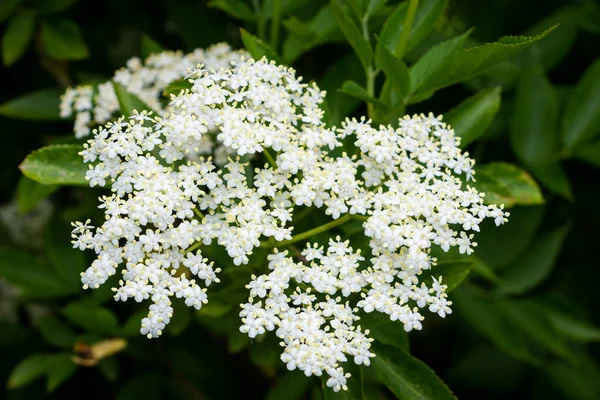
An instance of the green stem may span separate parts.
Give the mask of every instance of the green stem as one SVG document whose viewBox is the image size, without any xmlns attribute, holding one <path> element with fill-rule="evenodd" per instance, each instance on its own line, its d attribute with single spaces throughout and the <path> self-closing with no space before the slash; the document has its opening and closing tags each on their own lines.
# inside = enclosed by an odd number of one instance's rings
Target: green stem
<svg viewBox="0 0 600 400">
<path fill-rule="evenodd" d="M 262 14 L 262 10 L 259 3 L 259 0 L 252 0 L 252 3 L 256 17 L 257 21 L 257 34 L 260 39 L 264 41 L 265 41 L 266 31 L 266 22 Z"/>
<path fill-rule="evenodd" d="M 375 74 L 372 66 L 367 66 L 369 67 L 365 67 L 366 89 L 368 94 L 372 97 L 375 97 Z M 369 29 L 368 26 L 369 15 L 365 14 L 361 20 L 362 34 L 367 43 L 370 43 Z M 370 103 L 367 103 L 367 112 L 369 118 L 373 119 L 375 111 L 374 104 Z"/>
<path fill-rule="evenodd" d="M 274 0 L 273 5 L 273 11 L 271 25 L 271 39 L 270 43 L 271 47 L 274 51 L 277 51 L 278 44 L 279 38 L 280 22 L 281 8 L 281 0 Z"/>
<path fill-rule="evenodd" d="M 201 222 L 204 217 L 204 215 L 199 211 L 197 207 L 194 207 L 193 212 L 194 210 L 194 212 L 200 219 Z"/>
<path fill-rule="evenodd" d="M 194 251 L 199 248 L 202 244 L 202 242 L 200 241 L 198 241 L 188 248 L 185 251 L 186 254 L 190 252 Z"/>
<path fill-rule="evenodd" d="M 265 147 L 264 149 L 263 147 L 263 153 L 269 164 L 275 169 L 277 169 L 277 165 L 275 160 Z"/>
<path fill-rule="evenodd" d="M 402 32 L 394 53 L 398 58 L 402 59 L 407 45 L 416 12 L 418 6 L 419 0 L 409 0 L 409 3 L 407 12 L 403 26 Z"/>
<path fill-rule="evenodd" d="M 353 215 L 347 214 L 342 217 L 325 224 L 304 232 L 297 235 L 292 236 L 291 240 L 282 241 L 277 243 L 278 246 L 286 246 L 290 244 L 310 238 L 310 237 L 329 230 L 333 228 L 343 224 L 353 218 Z M 261 247 L 274 247 L 267 243 L 261 243 Z"/>
</svg>

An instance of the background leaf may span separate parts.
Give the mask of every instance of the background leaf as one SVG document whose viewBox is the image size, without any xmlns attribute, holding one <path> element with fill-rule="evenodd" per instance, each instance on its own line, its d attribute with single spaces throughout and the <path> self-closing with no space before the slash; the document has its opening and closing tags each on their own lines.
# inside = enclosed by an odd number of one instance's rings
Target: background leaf
<svg viewBox="0 0 600 400">
<path fill-rule="evenodd" d="M 364 38 L 358 26 L 353 22 L 352 18 L 344 6 L 345 3 L 339 0 L 332 0 L 330 4 L 335 18 L 350 45 L 351 46 L 365 68 L 370 68 L 372 63 L 373 55 L 371 46 L 368 40 Z"/>
<path fill-rule="evenodd" d="M 162 52 L 166 50 L 162 45 L 147 35 L 142 35 L 141 44 L 141 54 L 144 59 L 148 57 L 153 54 L 157 54 Z"/>
<path fill-rule="evenodd" d="M 34 257 L 27 253 L 12 249 L 0 249 L 0 276 L 9 282 L 23 290 L 25 295 L 32 298 L 43 298 L 59 296 L 63 296 L 72 293 L 67 286 Z"/>
<path fill-rule="evenodd" d="M 310 386 L 311 381 L 305 378 L 301 371 L 287 371 L 280 377 L 275 385 L 270 389 L 265 398 L 265 400 L 278 400 L 283 398 L 291 400 L 297 400 L 302 399 Z"/>
<path fill-rule="evenodd" d="M 438 89 L 446 86 L 472 78 L 486 69 L 517 53 L 533 43 L 541 39 L 551 31 L 551 29 L 532 37 L 504 37 L 495 42 L 473 47 L 463 49 L 450 55 L 440 67 L 420 89 L 420 93 Z"/>
<path fill-rule="evenodd" d="M 52 354 L 36 354 L 25 359 L 18 363 L 11 372 L 7 385 L 11 389 L 21 387 L 38 378 L 46 374 L 52 365 Z"/>
<path fill-rule="evenodd" d="M 241 37 L 245 47 L 255 60 L 259 60 L 263 57 L 266 57 L 269 61 L 274 61 L 279 64 L 283 64 L 275 51 L 271 49 L 269 45 L 260 39 L 243 29 L 240 29 Z"/>
<path fill-rule="evenodd" d="M 27 49 L 34 33 L 35 27 L 35 13 L 31 10 L 23 10 L 19 12 L 10 20 L 2 38 L 2 56 L 4 65 L 9 66 L 18 61 Z"/>
<path fill-rule="evenodd" d="M 6 0 L 1 3 L 0 4 L 0 23 L 4 22 L 7 18 L 9 18 L 16 9 L 21 1 L 22 0 Z"/>
<path fill-rule="evenodd" d="M 77 365 L 72 362 L 72 356 L 70 353 L 54 355 L 50 364 L 47 375 L 47 390 L 51 392 L 61 385 L 64 381 L 70 378 L 74 374 L 77 369 Z"/>
<path fill-rule="evenodd" d="M 517 93 L 511 122 L 510 137 L 513 150 L 522 161 L 528 165 L 536 165 L 546 163 L 556 156 L 559 144 L 558 130 L 559 112 L 559 102 L 558 95 L 541 70 L 532 70 L 524 73 L 517 87 Z"/>
<path fill-rule="evenodd" d="M 89 57 L 89 51 L 84 41 L 79 28 L 73 21 L 66 19 L 48 19 L 43 21 L 40 36 L 42 45 L 46 53 L 52 57 L 61 60 L 80 60 Z"/>
<path fill-rule="evenodd" d="M 87 331 L 101 333 L 110 333 L 116 330 L 118 323 L 117 318 L 112 311 L 104 308 L 81 302 L 70 302 L 61 312 L 74 324 L 81 327 Z"/>
<path fill-rule="evenodd" d="M 48 315 L 39 320 L 39 328 L 45 340 L 49 343 L 55 346 L 67 348 L 71 348 L 75 343 L 75 333 L 68 326 L 52 315 Z"/>
<path fill-rule="evenodd" d="M 82 149 L 81 145 L 51 145 L 37 150 L 28 155 L 19 167 L 25 176 L 37 182 L 44 184 L 73 185 L 89 186 L 85 178 L 85 174 L 88 169 L 79 153 Z"/>
<path fill-rule="evenodd" d="M 121 85 L 113 80 L 112 84 L 119 103 L 120 111 L 124 117 L 128 117 L 134 114 L 134 110 L 140 113 L 143 111 L 152 111 L 152 109 L 137 96 L 133 93 L 129 92 Z"/>
<path fill-rule="evenodd" d="M 455 399 L 454 395 L 432 370 L 423 363 L 404 351 L 400 349 L 375 342 L 373 342 L 371 349 L 377 356 L 372 360 L 372 364 L 378 375 L 391 391 L 399 398 L 409 400 L 419 400 L 430 399 L 434 400 Z"/>
<path fill-rule="evenodd" d="M 526 171 L 512 164 L 501 162 L 497 162 L 481 165 L 477 169 L 475 187 L 486 193 L 485 201 L 494 203 L 498 200 L 504 202 L 505 206 L 510 207 L 514 205 L 538 205 L 544 202 L 540 188 L 537 184 Z M 483 186 L 478 181 L 485 182 Z M 499 196 L 497 199 L 491 196 Z"/>
<path fill-rule="evenodd" d="M 408 95 L 411 89 L 410 84 L 410 72 L 405 63 L 389 51 L 386 46 L 382 46 L 381 50 L 378 54 L 377 63 L 378 67 L 382 69 L 386 76 L 392 83 L 393 87 L 397 90 L 399 95 L 403 100 Z"/>
<path fill-rule="evenodd" d="M 22 176 L 19 180 L 17 187 L 17 204 L 21 213 L 26 213 L 32 210 L 43 200 L 58 190 L 58 185 L 47 185 L 41 184 L 26 177 Z"/>
<path fill-rule="evenodd" d="M 447 3 L 447 0 L 425 0 L 420 1 L 414 18 L 410 34 L 406 47 L 406 52 L 411 50 L 427 36 L 440 16 Z M 382 44 L 387 47 L 390 52 L 394 54 L 402 32 L 408 6 L 408 2 L 402 2 L 397 6 L 395 10 L 385 22 L 379 35 L 381 42 L 376 45 L 376 53 L 380 53 Z"/>
<path fill-rule="evenodd" d="M 36 120 L 49 121 L 60 120 L 59 112 L 60 96 L 64 90 L 58 89 L 43 89 L 38 91 L 26 94 L 8 101 L 0 105 L 0 115 L 6 117 L 29 120 Z"/>
<path fill-rule="evenodd" d="M 447 260 L 438 262 L 438 265 L 432 267 L 432 269 L 423 271 L 421 281 L 432 282 L 431 278 L 435 277 L 437 280 L 442 275 L 442 284 L 448 285 L 446 292 L 450 292 L 460 285 L 469 274 L 474 265 L 472 261 L 463 260 L 451 261 L 445 261 Z"/>
<path fill-rule="evenodd" d="M 421 86 L 426 84 L 429 79 L 436 74 L 437 71 L 443 68 L 444 63 L 450 55 L 460 49 L 471 31 L 470 30 L 462 34 L 433 46 L 410 68 L 410 84 L 411 92 L 417 91 Z"/>
<path fill-rule="evenodd" d="M 461 138 L 461 148 L 465 148 L 471 143 L 482 136 L 491 124 L 500 107 L 501 99 L 501 91 L 499 87 L 495 87 L 482 90 L 476 94 L 468 98 L 444 114 L 444 118 L 447 124 L 451 126 L 454 130 L 456 135 Z"/>
<path fill-rule="evenodd" d="M 509 266 L 503 273 L 497 289 L 498 293 L 505 295 L 522 293 L 533 288 L 544 280 L 549 274 L 556 261 L 557 257 L 560 252 L 565 237 L 568 231 L 569 227 L 563 227 L 547 232 L 543 232 L 539 237 L 535 238 L 533 242 L 524 253 L 519 256 L 516 262 Z"/>
<path fill-rule="evenodd" d="M 579 144 L 596 136 L 600 131 L 600 58 L 598 58 L 587 70 L 569 97 L 563 119 L 562 130 L 562 136 L 564 144 L 567 149 L 572 149 Z"/>
</svg>

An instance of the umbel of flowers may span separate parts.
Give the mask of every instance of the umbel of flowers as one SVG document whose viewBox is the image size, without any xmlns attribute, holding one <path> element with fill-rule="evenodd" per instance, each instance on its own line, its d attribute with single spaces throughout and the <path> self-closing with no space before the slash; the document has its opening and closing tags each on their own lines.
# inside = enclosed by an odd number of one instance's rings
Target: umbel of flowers
<svg viewBox="0 0 600 400">
<path fill-rule="evenodd" d="M 60 111 L 61 118 L 75 117 L 74 131 L 77 138 L 82 138 L 87 136 L 91 133 L 90 124 L 104 124 L 110 120 L 119 116 L 119 103 L 113 87 L 112 81 L 120 84 L 129 92 L 134 94 L 156 111 L 160 113 L 165 112 L 161 99 L 163 90 L 172 82 L 183 79 L 189 69 L 199 64 L 203 64 L 207 68 L 219 69 L 228 67 L 232 61 L 238 61 L 244 56 L 248 56 L 244 50 L 232 50 L 227 43 L 218 43 L 206 49 L 197 49 L 187 55 L 180 51 L 166 51 L 150 55 L 143 62 L 137 56 L 128 60 L 125 67 L 118 70 L 111 80 L 100 84 L 95 87 L 91 85 L 83 85 L 68 89 L 61 98 Z"/>
<path fill-rule="evenodd" d="M 402 323 L 406 331 L 421 329 L 425 310 L 444 316 L 452 312 L 441 277 L 429 281 L 420 279 L 421 273 L 436 264 L 429 251 L 435 244 L 447 252 L 452 246 L 469 255 L 473 250 L 472 233 L 484 218 L 493 218 L 498 226 L 508 217 L 500 207 L 483 205 L 482 195 L 464 183 L 473 177 L 473 161 L 460 151 L 454 132 L 439 117 L 419 115 L 400 119 L 397 129 L 390 126 L 371 127 L 369 120 L 347 120 L 338 128 L 325 127 L 321 107 L 325 94 L 313 84 L 304 84 L 290 68 L 252 59 L 233 63 L 230 69 L 196 69 L 188 76 L 193 87 L 173 97 L 162 117 L 143 112 L 96 129 L 81 155 L 90 167 L 87 176 L 91 186 L 109 186 L 112 194 L 100 198 L 107 219 L 96 229 L 89 223 L 74 223 L 74 246 L 93 249 L 98 257 L 82 275 L 83 288 L 97 288 L 121 268 L 122 278 L 115 290 L 115 300 L 151 300 L 149 315 L 141 321 L 141 334 L 158 338 L 173 314 L 170 297 L 184 298 L 187 305 L 199 309 L 208 301 L 207 286 L 218 282 L 219 268 L 202 253 L 202 247 L 215 242 L 225 248 L 233 264 L 242 268 L 257 247 L 272 247 L 262 275 L 251 277 L 248 303 L 241 305 L 241 330 L 252 338 L 272 330 L 281 340 L 283 361 L 290 370 L 298 368 L 308 376 L 328 374 L 327 385 L 338 391 L 346 388 L 345 362 L 369 365 L 371 356 L 369 332 L 361 327 L 358 312 L 380 312 Z M 296 210 L 301 207 L 321 208 L 332 220 L 311 231 L 322 231 L 353 219 L 361 221 L 371 254 L 363 254 L 348 241 L 338 237 L 326 243 L 315 243 L 289 225 Z M 235 154 L 220 168 L 206 152 L 207 137 L 218 142 Z M 293 258 L 285 248 L 302 239 L 309 240 L 301 254 Z M 356 146 L 355 154 L 342 153 L 338 148 L 350 140 Z M 255 154 L 254 162 L 245 156 Z"/>
</svg>

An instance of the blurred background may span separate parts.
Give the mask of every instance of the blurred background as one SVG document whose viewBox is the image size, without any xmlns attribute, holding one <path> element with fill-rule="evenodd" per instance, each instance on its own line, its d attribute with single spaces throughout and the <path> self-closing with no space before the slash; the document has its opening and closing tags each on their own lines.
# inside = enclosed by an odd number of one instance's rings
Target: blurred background
<svg viewBox="0 0 600 400">
<path fill-rule="evenodd" d="M 109 284 L 96 291 L 82 291 L 79 276 L 92 256 L 70 248 L 70 221 L 102 216 L 94 206 L 101 190 L 40 185 L 23 177 L 17 167 L 31 151 L 48 144 L 81 142 L 73 137 L 73 122 L 59 119 L 59 96 L 68 86 L 110 79 L 133 55 L 143 58 L 158 48 L 188 52 L 223 41 L 241 49 L 240 27 L 260 36 L 270 17 L 252 7 L 260 2 L 181 0 L 0 0 L 0 34 L 3 66 L 0 78 L 0 133 L 2 141 L 0 168 L 0 399 L 66 398 L 76 396 L 125 399 L 322 398 L 319 382 L 285 370 L 274 336 L 252 342 L 238 331 L 237 309 L 219 309 L 219 297 L 231 296 L 226 287 L 208 296 L 216 305 L 197 315 L 181 304 L 175 304 L 176 316 L 160 340 L 148 340 L 139 334 L 139 320 L 146 311 L 144 305 L 112 302 Z M 455 313 L 444 319 L 428 318 L 422 331 L 409 334 L 411 353 L 432 368 L 460 399 L 501 399 L 514 397 L 533 399 L 599 399 L 600 317 L 598 251 L 600 247 L 600 60 L 600 5 L 594 1 L 540 0 L 449 0 L 429 35 L 405 57 L 412 63 L 432 45 L 474 27 L 465 48 L 508 35 L 535 34 L 559 22 L 561 26 L 528 49 L 473 78 L 438 91 L 433 96 L 407 108 L 407 112 L 444 113 L 477 93 L 495 93 L 498 108 L 484 133 L 466 148 L 479 164 L 507 161 L 526 169 L 542 188 L 544 203 L 512 206 L 509 224 L 497 229 L 482 229 L 476 254 L 479 265 L 451 296 Z M 338 124 L 346 115 L 365 115 L 365 105 L 337 90 L 345 80 L 365 81 L 360 65 L 322 0 L 284 1 L 278 53 L 308 81 L 314 81 L 328 92 L 330 123 Z M 392 395 L 365 372 L 365 399 L 386 399 Z M 398 2 L 390 1 L 369 21 L 377 33 Z M 564 146 L 565 130 L 581 129 L 576 145 Z M 572 120 L 584 112 L 583 129 Z"/>
</svg>

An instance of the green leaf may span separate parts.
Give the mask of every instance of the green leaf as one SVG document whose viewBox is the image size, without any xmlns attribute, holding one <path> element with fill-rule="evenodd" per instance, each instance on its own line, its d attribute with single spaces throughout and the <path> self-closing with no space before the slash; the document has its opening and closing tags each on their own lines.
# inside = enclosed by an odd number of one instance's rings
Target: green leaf
<svg viewBox="0 0 600 400">
<path fill-rule="evenodd" d="M 558 257 L 564 240 L 569 229 L 566 225 L 565 227 L 542 233 L 528 247 L 524 253 L 520 254 L 516 261 L 506 269 L 501 276 L 501 280 L 498 285 L 497 292 L 502 295 L 513 294 L 521 294 L 535 287 L 545 280 L 550 273 Z"/>
<path fill-rule="evenodd" d="M 53 356 L 47 373 L 47 391 L 52 392 L 73 375 L 77 369 L 77 365 L 72 362 L 72 354 L 68 353 L 63 354 L 58 354 Z"/>
<path fill-rule="evenodd" d="M 0 115 L 6 117 L 28 120 L 57 121 L 62 119 L 59 114 L 60 96 L 63 93 L 63 89 L 44 89 L 39 91 L 33 92 L 10 100 L 0 105 Z"/>
<path fill-rule="evenodd" d="M 477 189 L 486 193 L 486 203 L 498 204 L 497 200 L 503 201 L 506 207 L 511 207 L 514 205 L 536 205 L 544 202 L 539 186 L 537 184 L 526 171 L 514 165 L 502 162 L 492 163 L 481 165 L 476 169 L 476 181 L 474 185 Z"/>
<path fill-rule="evenodd" d="M 101 374 L 110 382 L 114 382 L 117 380 L 119 371 L 119 366 L 117 361 L 117 357 L 112 357 L 104 358 L 96 366 Z M 139 335 L 139 329 L 137 333 Z"/>
<path fill-rule="evenodd" d="M 484 262 L 495 270 L 498 270 L 508 266 L 515 261 L 519 254 L 525 250 L 531 243 L 535 234 L 543 219 L 544 215 L 544 207 L 540 206 L 517 206 L 510 210 L 510 215 L 508 222 L 496 228 L 494 221 L 490 220 L 483 221 L 480 227 L 482 231 L 476 234 L 475 240 L 478 244 L 476 251 L 476 255 Z"/>
<path fill-rule="evenodd" d="M 405 331 L 402 322 L 398 321 L 391 321 L 389 315 L 378 312 L 370 312 L 361 316 L 359 324 L 363 329 L 369 329 L 371 337 L 380 343 L 409 351 L 409 340 L 408 335 Z"/>
<path fill-rule="evenodd" d="M 274 386 L 266 394 L 265 400 L 277 400 L 281 399 L 292 400 L 299 400 L 304 398 L 304 395 L 308 390 L 311 384 L 311 380 L 307 379 L 301 371 L 295 370 L 297 371 L 287 371 L 279 376 Z"/>
<path fill-rule="evenodd" d="M 160 44 L 147 35 L 143 34 L 141 40 L 141 54 L 144 59 L 148 57 L 153 54 L 157 54 L 165 51 L 166 49 Z"/>
<path fill-rule="evenodd" d="M 536 362 L 529 349 L 528 341 L 522 330 L 509 320 L 508 320 L 497 299 L 491 298 L 472 288 L 467 285 L 463 285 L 452 294 L 453 308 L 462 318 L 465 321 L 484 336 L 488 338 L 502 351 L 524 361 Z"/>
<path fill-rule="evenodd" d="M 499 87 L 487 88 L 468 98 L 443 115 L 445 120 L 454 130 L 456 135 L 461 138 L 460 147 L 464 149 L 471 143 L 477 139 L 483 136 L 486 131 L 491 124 L 500 108 L 501 100 L 501 91 Z"/>
<path fill-rule="evenodd" d="M 557 129 L 559 113 L 559 99 L 557 93 L 541 70 L 531 70 L 523 73 L 517 87 L 517 91 L 509 133 L 512 147 L 517 156 L 527 165 L 545 163 L 554 158 L 558 150 L 559 140 Z"/>
<path fill-rule="evenodd" d="M 481 45 L 464 49 L 451 54 L 435 73 L 424 83 L 418 92 L 426 92 L 439 89 L 474 77 L 486 69 L 515 54 L 526 48 L 533 43 L 541 39 L 550 32 L 552 28 L 536 36 L 528 37 L 523 36 L 517 37 L 504 37 L 495 42 Z"/>
<path fill-rule="evenodd" d="M 122 327 L 119 334 L 129 337 L 138 337 L 140 334 L 141 324 L 141 320 L 146 317 L 147 317 L 148 313 L 148 309 L 140 309 L 130 316 L 129 317 Z"/>
<path fill-rule="evenodd" d="M 494 283 L 498 282 L 500 278 L 497 275 L 491 266 L 479 259 L 474 258 L 474 265 L 471 271 L 476 275 L 490 282 Z"/>
<path fill-rule="evenodd" d="M 72 329 L 57 318 L 51 315 L 48 315 L 40 319 L 38 326 L 45 341 L 57 347 L 72 348 L 76 339 L 75 334 Z"/>
<path fill-rule="evenodd" d="M 447 3 L 447 0 L 421 0 L 419 4 L 413 22 L 407 45 L 405 50 L 405 54 L 422 41 L 431 31 L 435 23 L 438 19 Z M 403 25 L 406 17 L 408 2 L 401 2 L 387 20 L 383 26 L 379 36 L 382 41 L 376 45 L 376 54 L 382 51 L 382 46 L 386 46 L 390 52 L 394 53 L 403 30 Z"/>
<path fill-rule="evenodd" d="M 170 98 L 171 95 L 178 95 L 183 90 L 187 89 L 191 89 L 192 83 L 188 80 L 184 79 L 180 79 L 172 82 L 166 86 L 163 90 L 163 96 Z"/>
<path fill-rule="evenodd" d="M 24 176 L 21 176 L 18 182 L 16 191 L 17 203 L 20 212 L 24 214 L 34 209 L 39 203 L 41 201 L 48 197 L 58 190 L 58 185 L 43 185 Z"/>
<path fill-rule="evenodd" d="M 18 363 L 12 370 L 8 379 L 7 386 L 10 389 L 15 389 L 26 385 L 32 381 L 39 378 L 47 373 L 52 365 L 52 354 L 37 354 L 28 357 Z"/>
<path fill-rule="evenodd" d="M 145 103 L 134 94 L 129 92 L 121 85 L 114 81 L 112 83 L 118 100 L 121 112 L 123 116 L 128 117 L 134 114 L 134 110 L 140 113 L 143 111 L 152 111 L 152 108 Z"/>
<path fill-rule="evenodd" d="M 324 43 L 335 41 L 342 41 L 344 37 L 334 17 L 331 7 L 326 3 L 310 20 L 303 22 L 294 17 L 290 18 L 283 23 L 284 27 L 289 30 L 291 34 L 287 37 L 283 45 L 282 52 L 282 57 L 287 64 L 291 64 L 300 56 L 311 49 Z"/>
<path fill-rule="evenodd" d="M 73 247 L 68 239 L 71 235 L 71 226 L 64 222 L 56 220 L 51 222 L 46 229 L 44 239 L 46 253 L 55 273 L 65 284 L 69 288 L 76 292 L 80 290 L 81 286 L 80 274 L 87 268 L 84 252 L 78 249 Z"/>
<path fill-rule="evenodd" d="M 544 313 L 551 322 L 557 332 L 558 332 L 563 336 L 581 342 L 600 341 L 600 328 L 594 326 L 589 322 L 583 318 L 567 310 L 563 310 L 553 305 L 546 302 L 541 302 L 537 304 L 542 308 Z"/>
<path fill-rule="evenodd" d="M 365 68 L 371 68 L 373 56 L 371 45 L 368 40 L 363 37 L 360 30 L 353 20 L 344 6 L 343 2 L 339 0 L 331 0 L 331 6 L 334 16 L 344 35 Z"/>
<path fill-rule="evenodd" d="M 538 64 L 545 69 L 549 69 L 555 66 L 568 55 L 576 38 L 578 28 L 577 25 L 590 11 L 591 4 L 581 3 L 577 5 L 568 5 L 560 8 L 549 16 L 536 23 L 523 34 L 530 36 L 541 32 L 555 25 L 560 24 L 547 38 L 534 44 L 526 51 L 519 55 L 516 60 L 525 68 L 529 65 L 532 59 Z"/>
<path fill-rule="evenodd" d="M 133 399 L 158 400 L 163 399 L 162 394 L 162 388 L 165 384 L 164 379 L 161 375 L 153 373 L 134 374 L 135 377 L 127 382 L 126 384 L 122 385 L 115 398 L 115 400 L 129 400 Z"/>
<path fill-rule="evenodd" d="M 45 14 L 53 14 L 58 13 L 64 11 L 74 4 L 78 0 L 34 0 L 35 5 L 35 9 L 39 12 Z"/>
<path fill-rule="evenodd" d="M 481 390 L 487 393 L 508 393 L 513 390 L 518 390 L 519 386 L 523 381 L 523 376 L 525 371 L 529 366 L 489 345 L 476 343 L 476 341 L 470 338 L 470 345 L 451 361 L 451 365 L 448 369 L 448 378 L 455 382 L 465 385 L 466 390 Z"/>
<path fill-rule="evenodd" d="M 10 20 L 2 38 L 2 58 L 5 66 L 10 66 L 20 59 L 27 49 L 34 33 L 35 27 L 35 12 L 28 10 L 22 10 L 13 17 Z"/>
<path fill-rule="evenodd" d="M 275 51 L 266 43 L 257 37 L 248 32 L 242 28 L 240 30 L 241 34 L 241 38 L 245 48 L 251 55 L 255 60 L 259 60 L 265 57 L 270 61 L 274 61 L 278 64 L 282 64 L 281 60 Z"/>
<path fill-rule="evenodd" d="M 242 1 L 236 0 L 210 0 L 207 5 L 211 7 L 219 9 L 225 12 L 232 17 L 240 20 L 247 21 L 252 21 L 256 20 L 255 14 L 248 4 L 248 3 Z"/>
<path fill-rule="evenodd" d="M 484 200 L 484 204 L 488 205 L 490 204 L 503 205 L 507 208 L 513 207 L 515 204 L 515 200 L 511 195 L 509 189 L 494 177 L 486 174 L 482 174 L 476 173 L 476 182 L 469 182 L 469 185 L 475 188 L 479 192 L 485 194 Z"/>
<path fill-rule="evenodd" d="M 22 289 L 25 295 L 32 298 L 44 298 L 67 295 L 73 293 L 60 280 L 35 258 L 32 255 L 12 249 L 0 249 L 0 277 L 4 278 L 10 283 Z"/>
<path fill-rule="evenodd" d="M 81 327 L 87 331 L 99 333 L 112 333 L 117 329 L 118 321 L 114 313 L 108 309 L 81 302 L 70 302 L 61 312 L 74 324 Z"/>
<path fill-rule="evenodd" d="M 427 84 L 428 80 L 438 72 L 450 55 L 454 53 L 461 48 L 472 30 L 468 30 L 463 34 L 442 42 L 430 48 L 410 69 L 410 84 L 411 92 L 417 91 L 422 85 Z"/>
<path fill-rule="evenodd" d="M 559 360 L 552 360 L 543 367 L 548 376 L 548 381 L 564 393 L 565 398 L 569 398 L 591 400 L 597 400 L 600 396 L 600 374 L 596 365 L 587 355 L 579 355 L 577 362 L 567 362 Z"/>
<path fill-rule="evenodd" d="M 589 2 L 590 9 L 582 19 L 578 21 L 578 27 L 585 31 L 595 34 L 600 34 L 600 5 L 593 2 Z"/>
<path fill-rule="evenodd" d="M 551 322 L 538 305 L 531 301 L 526 300 L 512 301 L 506 300 L 499 302 L 501 308 L 509 320 L 521 328 L 529 337 L 557 355 L 564 357 L 571 358 L 572 356 L 568 347 L 564 339 L 554 328 Z"/>
<path fill-rule="evenodd" d="M 47 54 L 55 59 L 64 60 L 79 60 L 87 58 L 90 54 L 84 41 L 79 28 L 75 22 L 67 19 L 47 19 L 42 22 L 42 26 L 40 35 L 42 47 Z"/>
<path fill-rule="evenodd" d="M 1 2 L 0 3 L 0 23 L 1 23 L 11 16 L 14 11 L 15 11 L 22 0 L 5 0 Z"/>
<path fill-rule="evenodd" d="M 549 190 L 565 198 L 565 199 L 573 201 L 573 196 L 570 182 L 562 165 L 557 162 L 547 164 L 535 165 L 528 166 L 529 170 L 541 184 Z"/>
<path fill-rule="evenodd" d="M 408 353 L 403 350 L 373 341 L 371 349 L 376 355 L 372 360 L 373 367 L 381 379 L 390 390 L 399 398 L 405 400 L 424 400 L 429 399 L 433 400 L 456 399 L 450 390 L 440 378 L 427 365 L 413 357 Z"/>
<path fill-rule="evenodd" d="M 387 2 L 387 0 L 369 0 L 368 3 L 365 14 L 368 16 L 371 16 L 382 8 Z"/>
<path fill-rule="evenodd" d="M 471 270 L 474 266 L 474 262 L 469 260 L 457 260 L 455 261 L 442 261 L 432 268 L 433 269 L 423 271 L 420 280 L 425 279 L 429 279 L 434 277 L 437 279 L 442 275 L 442 283 L 448 286 L 446 292 L 450 292 L 460 285 L 469 274 Z"/>
<path fill-rule="evenodd" d="M 347 94 L 353 97 L 366 102 L 375 104 L 381 109 L 386 111 L 390 109 L 389 105 L 388 105 L 377 99 L 369 95 L 365 88 L 353 81 L 345 81 L 339 91 L 343 93 Z"/>
<path fill-rule="evenodd" d="M 286 20 L 281 23 L 290 33 L 293 36 L 300 40 L 307 41 L 313 40 L 318 35 L 311 28 L 307 23 L 303 22 L 294 16 L 292 16 Z M 321 11 L 325 8 L 330 8 L 325 5 Z"/>
<path fill-rule="evenodd" d="M 402 99 L 406 98 L 411 89 L 410 84 L 410 73 L 405 63 L 389 51 L 386 46 L 382 46 L 381 51 L 377 53 L 376 64 L 385 74 L 392 84 L 393 89 L 397 90 L 397 92 Z"/>
<path fill-rule="evenodd" d="M 600 131 L 600 58 L 597 58 L 592 65 L 588 68 L 579 82 L 570 95 L 567 102 L 564 116 L 562 122 L 562 137 L 564 145 L 568 149 L 573 149 L 579 144 L 595 137 Z"/>
<path fill-rule="evenodd" d="M 349 6 L 349 7 L 353 12 L 358 20 L 362 19 L 364 15 L 363 2 L 362 0 L 345 0 L 344 3 Z"/>
<path fill-rule="evenodd" d="M 337 126 L 359 105 L 359 101 L 355 98 L 339 92 L 338 90 L 347 78 L 360 79 L 364 73 L 362 66 L 354 54 L 348 53 L 347 55 L 332 65 L 325 73 L 319 84 L 320 88 L 327 91 L 326 106 L 326 118 L 329 126 Z"/>
<path fill-rule="evenodd" d="M 75 185 L 88 186 L 88 182 L 85 178 L 85 174 L 88 169 L 79 153 L 82 149 L 82 145 L 68 145 L 53 145 L 44 147 L 29 154 L 19 166 L 24 175 L 37 182 L 44 184 Z"/>
<path fill-rule="evenodd" d="M 597 167 L 600 167 L 600 140 L 590 144 L 586 144 L 578 147 L 574 150 L 573 155 L 576 158 Z"/>
<path fill-rule="evenodd" d="M 173 307 L 174 309 L 173 316 L 171 319 L 170 323 L 166 326 L 165 330 L 169 335 L 174 336 L 178 336 L 186 329 L 189 324 L 191 320 L 191 315 L 190 308 L 183 304 L 179 304 Z"/>
</svg>

